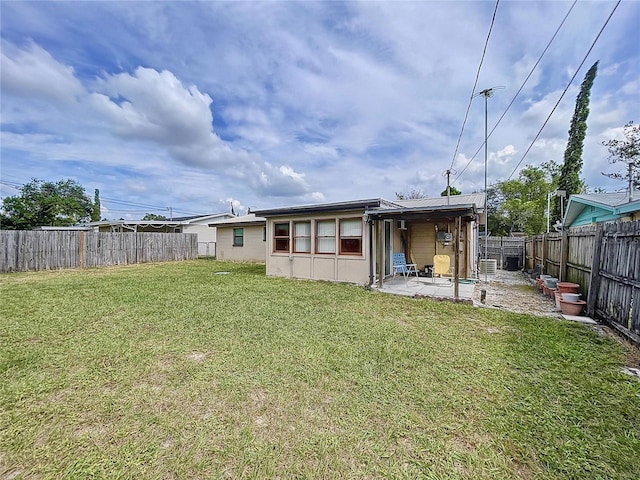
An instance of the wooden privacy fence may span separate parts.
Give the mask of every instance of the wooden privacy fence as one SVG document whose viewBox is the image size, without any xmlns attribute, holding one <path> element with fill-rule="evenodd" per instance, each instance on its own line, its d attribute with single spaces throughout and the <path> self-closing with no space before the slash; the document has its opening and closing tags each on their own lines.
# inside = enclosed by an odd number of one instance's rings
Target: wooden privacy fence
<svg viewBox="0 0 640 480">
<path fill-rule="evenodd" d="M 485 248 L 487 253 L 486 258 L 491 259 L 495 259 L 499 268 L 506 268 L 509 258 L 518 258 L 516 269 L 521 269 L 523 265 L 525 237 L 502 237 L 490 236 L 486 238 L 480 238 L 479 243 L 479 248 L 480 258 L 485 258 Z"/>
<path fill-rule="evenodd" d="M 587 299 L 587 315 L 603 320 L 636 342 L 640 344 L 640 221 L 628 222 L 602 223 L 597 225 L 573 228 L 566 232 L 554 233 L 527 238 L 525 245 L 525 259 L 526 269 L 533 270 L 537 267 L 543 273 L 549 274 L 563 281 L 579 284 L 583 299 Z"/>
<path fill-rule="evenodd" d="M 197 234 L 169 233 L 134 233 L 79 231 L 0 231 L 0 272 L 25 271 L 92 267 L 163 261 L 173 261 L 194 259 L 198 257 Z"/>
</svg>

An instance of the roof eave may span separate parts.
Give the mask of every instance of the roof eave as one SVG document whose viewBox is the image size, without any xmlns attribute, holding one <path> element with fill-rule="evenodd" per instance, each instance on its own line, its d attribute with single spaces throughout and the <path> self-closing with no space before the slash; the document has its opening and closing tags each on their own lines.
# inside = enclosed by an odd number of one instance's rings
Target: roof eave
<svg viewBox="0 0 640 480">
<path fill-rule="evenodd" d="M 375 199 L 371 199 L 332 203 L 288 207 L 253 211 L 252 213 L 262 217 L 277 217 L 297 215 L 311 213 L 319 213 L 344 211 L 365 210 L 372 208 L 379 208 L 384 205 L 397 206 L 395 203 L 379 198 Z"/>
<path fill-rule="evenodd" d="M 390 219 L 451 219 L 461 217 L 470 220 L 477 219 L 478 213 L 475 204 L 460 204 L 458 205 L 450 205 L 430 207 L 417 207 L 371 210 L 364 211 L 366 215 L 375 220 Z"/>
</svg>

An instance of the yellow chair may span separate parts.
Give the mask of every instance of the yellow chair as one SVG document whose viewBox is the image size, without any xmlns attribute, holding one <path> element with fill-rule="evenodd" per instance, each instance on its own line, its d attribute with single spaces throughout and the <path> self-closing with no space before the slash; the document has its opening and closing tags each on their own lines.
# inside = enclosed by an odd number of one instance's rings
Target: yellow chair
<svg viewBox="0 0 640 480">
<path fill-rule="evenodd" d="M 449 255 L 439 254 L 441 255 L 435 255 L 433 259 L 434 268 L 432 277 L 435 284 L 435 276 L 438 275 L 442 276 L 445 275 L 452 276 L 452 271 L 450 263 L 450 259 Z"/>
</svg>

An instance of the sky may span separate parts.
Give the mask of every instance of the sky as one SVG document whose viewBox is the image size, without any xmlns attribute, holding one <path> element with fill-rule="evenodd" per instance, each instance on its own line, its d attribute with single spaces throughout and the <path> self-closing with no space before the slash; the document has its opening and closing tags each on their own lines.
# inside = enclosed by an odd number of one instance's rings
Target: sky
<svg viewBox="0 0 640 480">
<path fill-rule="evenodd" d="M 99 188 L 103 218 L 136 220 L 148 213 L 173 217 L 235 211 L 373 198 L 395 199 L 396 193 L 417 190 L 432 198 L 445 189 L 447 169 L 453 186 L 464 193 L 480 192 L 486 184 L 517 178 L 521 168 L 553 160 L 562 163 L 578 90 L 587 70 L 598 60 L 598 73 L 593 86 L 583 157 L 583 177 L 590 190 L 620 191 L 626 184 L 600 174 L 620 170 L 623 164 L 610 164 L 604 141 L 621 137 L 626 122 L 640 120 L 640 0 L 622 0 L 590 52 L 616 1 L 505 1 L 461 1 L 269 1 L 138 1 L 34 2 L 1 0 L 0 87 L 0 197 L 19 195 L 18 188 L 35 178 L 48 181 L 76 180 L 91 199 Z M 484 154 L 485 114 L 489 133 L 486 167 Z M 486 99 L 477 92 L 495 87 L 493 97 Z M 569 10 L 565 23 L 542 55 Z"/>
</svg>

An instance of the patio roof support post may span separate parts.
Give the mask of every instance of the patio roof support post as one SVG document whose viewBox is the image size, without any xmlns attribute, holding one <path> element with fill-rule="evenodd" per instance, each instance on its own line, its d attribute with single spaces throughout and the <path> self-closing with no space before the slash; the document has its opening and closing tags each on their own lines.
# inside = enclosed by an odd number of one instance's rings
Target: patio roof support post
<svg viewBox="0 0 640 480">
<path fill-rule="evenodd" d="M 459 298 L 459 280 L 460 258 L 460 238 L 461 222 L 461 218 L 459 215 L 456 219 L 455 227 L 454 244 L 455 251 L 454 256 L 454 265 L 455 263 L 454 272 L 454 298 L 457 299 Z"/>
<path fill-rule="evenodd" d="M 368 226 L 369 248 L 369 284 L 371 287 L 374 283 L 374 251 L 373 224 L 373 220 L 369 218 L 367 221 Z"/>
<path fill-rule="evenodd" d="M 384 221 L 378 220 L 376 224 L 376 241 L 377 265 L 378 285 L 381 289 L 383 287 L 384 269 Z"/>
</svg>

